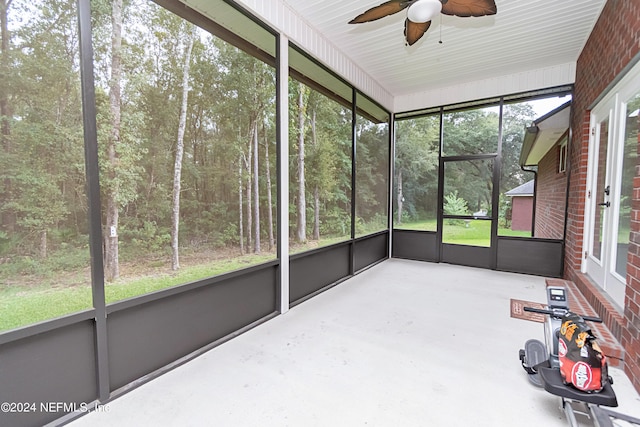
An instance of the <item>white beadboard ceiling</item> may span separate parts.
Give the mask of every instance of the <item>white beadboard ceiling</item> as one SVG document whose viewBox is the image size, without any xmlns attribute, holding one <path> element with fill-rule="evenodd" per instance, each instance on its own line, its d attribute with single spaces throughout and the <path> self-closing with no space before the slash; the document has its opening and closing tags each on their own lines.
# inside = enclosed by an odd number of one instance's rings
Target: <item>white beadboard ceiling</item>
<svg viewBox="0 0 640 427">
<path fill-rule="evenodd" d="M 563 79 L 573 81 L 576 61 L 604 5 L 607 0 L 496 0 L 497 14 L 493 16 L 466 18 L 442 15 L 435 18 L 430 28 L 420 41 L 410 47 L 405 45 L 403 32 L 405 11 L 370 23 L 349 25 L 348 21 L 364 11 L 383 2 L 378 0 L 280 0 L 302 21 L 322 36 L 335 49 L 339 50 L 393 97 L 397 108 L 421 107 L 438 101 L 424 102 L 413 98 L 436 94 L 448 88 L 461 88 L 486 85 L 499 80 L 535 74 L 536 70 L 568 70 L 571 75 Z M 539 79 L 553 85 L 558 79 Z M 406 101 L 398 107 L 398 99 Z"/>
</svg>

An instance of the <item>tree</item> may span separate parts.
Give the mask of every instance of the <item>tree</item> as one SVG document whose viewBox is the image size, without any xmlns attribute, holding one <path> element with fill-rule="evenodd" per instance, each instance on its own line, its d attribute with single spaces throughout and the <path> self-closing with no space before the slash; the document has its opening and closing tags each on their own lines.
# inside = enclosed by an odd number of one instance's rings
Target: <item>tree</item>
<svg viewBox="0 0 640 427">
<path fill-rule="evenodd" d="M 271 161 L 269 153 L 269 147 L 270 143 L 269 138 L 265 135 L 264 139 L 265 151 L 266 182 L 267 188 L 267 195 L 268 217 L 268 234 L 269 250 L 273 249 L 275 245 L 274 235 L 273 218 L 273 204 L 271 175 L 270 164 Z"/>
<path fill-rule="evenodd" d="M 446 156 L 461 155 L 488 154 L 497 152 L 499 131 L 499 115 L 496 106 L 476 109 L 452 112 L 443 115 L 443 151 Z M 466 200 L 471 210 L 475 212 L 485 208 L 491 216 L 492 198 L 492 188 L 493 160 L 468 160 L 467 161 L 447 163 L 445 171 L 445 192 L 458 191 L 460 197 Z"/>
<path fill-rule="evenodd" d="M 182 163 L 184 151 L 184 135 L 185 131 L 188 101 L 189 85 L 189 78 L 191 55 L 195 39 L 198 36 L 197 27 L 194 26 L 191 30 L 190 34 L 187 36 L 182 77 L 182 99 L 178 129 L 175 158 L 174 171 L 172 201 L 172 226 L 171 233 L 172 263 L 171 267 L 173 271 L 179 270 L 179 233 L 180 211 L 180 196 L 182 169 Z"/>
<path fill-rule="evenodd" d="M 117 181 L 117 167 L 119 154 L 116 147 L 120 143 L 121 111 L 122 50 L 122 12 L 123 4 L 122 0 L 113 0 L 112 5 L 111 61 L 111 74 L 109 86 L 110 126 L 110 133 L 107 145 L 108 173 L 109 179 L 114 185 L 108 190 L 107 195 L 106 229 L 104 234 L 105 278 L 108 282 L 119 278 L 119 247 L 118 234 L 119 212 L 119 187 Z"/>
<path fill-rule="evenodd" d="M 396 207 L 397 223 L 401 224 L 407 209 L 415 215 L 422 216 L 428 213 L 430 217 L 435 218 L 435 212 L 437 200 L 437 185 L 438 181 L 437 172 L 438 165 L 439 123 L 439 116 L 428 116 L 422 118 L 403 120 L 396 123 L 396 156 L 395 163 L 396 175 L 395 179 L 396 185 Z M 417 211 L 424 212 L 418 215 Z"/>
<path fill-rule="evenodd" d="M 254 212 L 255 233 L 254 242 L 254 253 L 261 253 L 260 222 L 260 205 L 259 182 L 259 149 L 258 124 L 256 119 L 255 128 L 253 134 L 253 184 L 255 205 Z"/>
<path fill-rule="evenodd" d="M 82 126 L 79 88 L 77 30 L 75 10 L 72 3 L 61 1 L 47 1 L 36 4 L 32 11 L 27 4 L 13 3 L 18 14 L 14 22 L 15 44 L 9 42 L 2 54 L 2 73 L 10 71 L 11 79 L 2 82 L 0 90 L 7 102 L 3 118 L 6 148 L 0 164 L 6 185 L 3 192 L 4 229 L 12 230 L 12 239 L 27 241 L 26 250 L 38 254 L 40 258 L 48 257 L 50 232 L 79 226 L 79 221 L 72 221 L 86 204 L 78 203 L 77 194 L 81 194 L 84 185 L 83 168 L 78 166 L 82 158 Z M 9 15 L 7 14 L 3 24 L 8 32 Z M 6 55 L 11 54 L 11 60 L 5 63 Z"/>
<path fill-rule="evenodd" d="M 528 174 L 521 170 L 519 160 L 526 127 L 535 119 L 535 113 L 531 105 L 525 101 L 521 103 L 509 104 L 504 105 L 503 114 L 502 149 L 501 177 L 500 192 L 503 193 L 512 189 L 520 185 L 533 178 L 532 174 Z"/>
<path fill-rule="evenodd" d="M 10 69 L 11 59 L 10 61 L 11 48 L 10 44 L 11 36 L 8 25 L 9 19 L 9 11 L 11 6 L 12 0 L 0 0 L 0 111 L 0 145 L 6 159 L 11 155 L 11 126 L 10 121 L 12 114 L 9 98 L 11 76 Z M 5 209 L 0 210 L 0 233 L 3 228 L 11 232 L 15 226 L 15 215 Z M 3 200 L 10 201 L 12 197 L 12 186 L 11 177 L 7 174 L 3 180 L 3 187 L 0 194 Z"/>
<path fill-rule="evenodd" d="M 306 243 L 306 200 L 305 167 L 305 135 L 306 103 L 308 96 L 308 88 L 303 84 L 299 82 L 299 87 L 297 107 L 297 127 L 297 140 L 298 144 L 297 159 L 298 181 L 297 204 L 297 228 L 296 236 L 299 243 Z"/>
<path fill-rule="evenodd" d="M 317 179 L 313 184 L 314 210 L 313 233 L 313 240 L 320 240 L 320 184 Z M 313 108 L 311 118 L 311 129 L 312 145 L 315 152 L 319 152 L 317 129 L 316 125 L 317 113 L 316 108 Z"/>
<path fill-rule="evenodd" d="M 389 153 L 388 136 L 388 123 L 376 123 L 358 114 L 356 122 L 356 149 L 357 153 L 356 170 L 356 233 L 370 232 L 379 229 L 386 228 L 388 182 L 388 157 Z"/>
</svg>

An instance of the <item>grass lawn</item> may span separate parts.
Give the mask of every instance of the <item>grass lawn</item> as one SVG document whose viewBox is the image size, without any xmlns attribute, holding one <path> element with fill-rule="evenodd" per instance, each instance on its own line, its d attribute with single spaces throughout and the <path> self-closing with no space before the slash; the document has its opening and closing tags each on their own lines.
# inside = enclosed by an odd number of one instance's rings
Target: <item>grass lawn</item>
<svg viewBox="0 0 640 427">
<path fill-rule="evenodd" d="M 490 247 L 490 237 L 491 221 L 483 220 L 460 221 L 458 224 L 448 224 L 445 218 L 443 230 L 443 243 L 458 244 Z M 407 230 L 430 231 L 436 232 L 437 228 L 436 219 L 433 220 L 419 221 L 394 225 L 394 228 Z M 515 231 L 508 228 L 499 227 L 498 232 L 499 236 L 531 237 L 531 233 L 526 231 Z"/>
<path fill-rule="evenodd" d="M 89 271 L 66 271 L 59 273 L 50 273 L 45 277 L 31 275 L 18 277 L 15 283 L 9 283 L 0 277 L 0 331 L 8 330 L 92 308 L 92 299 Z M 239 256 L 229 259 L 193 259 L 183 258 L 182 267 L 178 272 L 172 272 L 165 262 L 152 261 L 121 264 L 122 278 L 115 282 L 104 285 L 107 304 L 146 294 L 255 265 L 274 259 L 274 253 L 264 254 Z M 472 220 L 467 224 L 449 225 L 445 222 L 443 239 L 445 243 L 462 244 L 480 246 L 490 246 L 490 221 Z M 348 237 L 335 237 L 299 244 L 292 244 L 290 250 L 292 254 L 348 240 Z M 423 221 L 403 224 L 395 228 L 405 229 L 435 231 L 436 227 L 435 221 Z M 530 233 L 500 229 L 500 235 L 515 235 L 526 236 Z"/>
<path fill-rule="evenodd" d="M 53 279 L 43 281 L 38 285 L 25 286 L 0 284 L 0 331 L 8 330 L 92 308 L 92 298 L 90 282 L 88 276 L 84 284 L 62 286 Z M 166 268 L 147 269 L 143 272 L 138 271 L 130 278 L 125 277 L 105 285 L 105 294 L 107 304 L 213 276 L 258 264 L 274 259 L 274 254 L 247 255 L 233 259 L 213 260 L 205 264 L 186 266 L 177 272 L 173 272 Z M 36 282 L 33 277 L 29 282 Z"/>
</svg>

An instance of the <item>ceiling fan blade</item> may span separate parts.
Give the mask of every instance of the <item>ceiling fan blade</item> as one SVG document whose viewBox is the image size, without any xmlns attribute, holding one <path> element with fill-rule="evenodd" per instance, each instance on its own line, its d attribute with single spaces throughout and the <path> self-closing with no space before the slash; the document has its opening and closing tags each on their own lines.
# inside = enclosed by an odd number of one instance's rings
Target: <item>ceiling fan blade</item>
<svg viewBox="0 0 640 427">
<path fill-rule="evenodd" d="M 494 0 L 447 0 L 442 2 L 443 4 L 441 13 L 447 15 L 451 15 L 463 17 L 475 17 L 489 15 L 493 15 L 497 13 L 497 8 Z"/>
<path fill-rule="evenodd" d="M 353 24 L 374 21 L 401 11 L 416 1 L 417 0 L 391 0 L 393 1 L 388 1 L 370 9 L 359 15 L 348 23 Z"/>
<path fill-rule="evenodd" d="M 416 23 L 407 19 L 405 21 L 405 37 L 408 45 L 410 46 L 417 42 L 421 38 L 431 25 L 431 20 L 424 23 Z"/>
</svg>

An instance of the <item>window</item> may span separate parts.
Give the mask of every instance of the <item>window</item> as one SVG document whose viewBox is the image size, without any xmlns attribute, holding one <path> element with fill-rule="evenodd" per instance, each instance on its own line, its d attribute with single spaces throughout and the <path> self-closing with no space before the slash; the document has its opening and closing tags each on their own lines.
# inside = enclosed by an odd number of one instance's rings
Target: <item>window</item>
<svg viewBox="0 0 640 427">
<path fill-rule="evenodd" d="M 356 119 L 356 202 L 355 206 L 356 220 L 356 237 L 388 229 L 388 197 L 389 187 L 388 183 L 389 167 L 389 114 L 385 111 L 371 102 L 368 98 L 358 93 L 357 98 L 358 109 Z M 375 115 L 369 114 L 370 110 Z"/>
<path fill-rule="evenodd" d="M 202 279 L 233 270 L 275 259 L 276 176 L 275 121 L 275 68 L 243 50 L 253 51 L 250 45 L 235 38 L 228 42 L 152 2 L 136 0 L 124 4 L 122 34 L 112 32 L 111 12 L 105 13 L 99 8 L 93 8 L 95 65 L 104 234 L 106 294 L 107 303 Z M 209 12 L 214 17 L 225 9 L 227 18 L 246 23 L 245 31 L 263 33 L 262 42 L 275 47 L 275 38 L 221 1 L 213 1 Z M 121 47 L 119 53 L 111 48 L 119 43 Z M 215 31 L 218 25 L 211 23 L 209 30 Z"/>
<path fill-rule="evenodd" d="M 413 230 L 436 231 L 437 227 L 439 152 L 439 144 L 440 120 L 439 113 L 422 117 L 406 119 L 396 121 L 395 144 L 394 207 L 393 221 L 394 228 Z"/>
<path fill-rule="evenodd" d="M 291 77 L 289 81 L 289 118 L 290 122 L 289 143 L 290 188 L 289 201 L 290 225 L 290 252 L 295 253 L 348 240 L 351 238 L 352 180 L 352 88 L 312 61 L 295 48 L 290 47 L 289 53 Z"/>
<path fill-rule="evenodd" d="M 524 148 L 526 131 L 534 121 L 546 116 L 569 100 L 565 93 L 560 96 L 549 96 L 542 98 L 509 103 L 505 103 L 503 110 L 502 149 L 498 234 L 502 236 L 519 237 L 534 237 L 556 239 L 562 239 L 564 234 L 564 223 L 566 199 L 566 176 L 557 174 L 561 164 L 567 165 L 566 149 L 567 139 L 566 134 L 560 146 L 551 142 L 549 146 L 539 150 L 534 164 L 521 167 L 520 162 Z"/>
<path fill-rule="evenodd" d="M 499 106 L 488 106 L 486 107 L 447 112 L 443 116 L 443 156 L 473 155 L 497 153 L 498 148 L 499 124 Z"/>
<path fill-rule="evenodd" d="M 0 182 L 0 331 L 6 330 L 91 308 L 90 264 L 82 115 L 81 103 L 76 2 L 72 1 L 34 1 L 14 0 L 8 9 L 0 10 L 7 17 L 8 46 L 0 51 L 0 67 L 9 66 L 0 81 L 0 166 L 3 176 Z"/>
<path fill-rule="evenodd" d="M 558 148 L 558 173 L 561 173 L 566 172 L 567 158 L 567 139 L 565 138 L 560 144 Z"/>
<path fill-rule="evenodd" d="M 493 174 L 493 159 L 484 159 L 480 160 L 466 160 L 448 161 L 444 164 L 445 168 L 443 212 L 445 216 L 443 224 L 443 243 L 490 247 L 491 241 L 491 221 L 486 219 L 492 216 L 491 208 L 492 204 Z M 455 218 L 464 216 L 468 218 Z"/>
</svg>

